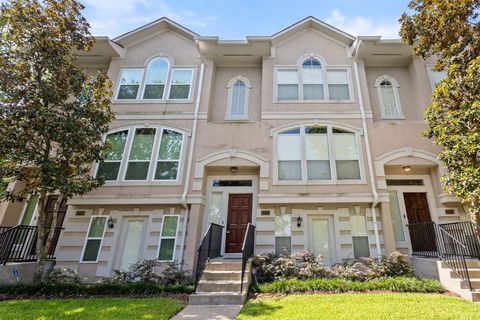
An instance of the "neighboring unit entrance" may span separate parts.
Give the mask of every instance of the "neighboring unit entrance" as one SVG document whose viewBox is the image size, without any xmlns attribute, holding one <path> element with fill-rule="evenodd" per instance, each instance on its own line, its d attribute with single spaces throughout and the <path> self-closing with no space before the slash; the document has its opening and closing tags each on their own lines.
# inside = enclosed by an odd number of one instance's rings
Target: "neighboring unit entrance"
<svg viewBox="0 0 480 320">
<path fill-rule="evenodd" d="M 431 222 L 431 217 L 428 204 L 427 197 L 426 193 L 403 193 L 407 215 L 408 221 L 409 224 Z"/>
<path fill-rule="evenodd" d="M 142 250 L 142 246 L 144 241 L 146 218 L 126 218 L 123 228 L 122 236 L 123 234 L 125 236 L 124 241 L 120 264 L 120 270 L 126 270 L 133 264 L 137 263 L 141 256 Z"/>
<path fill-rule="evenodd" d="M 336 261 L 334 251 L 335 251 L 333 247 L 335 242 L 334 241 L 332 232 L 333 228 L 332 222 L 331 218 L 327 217 L 312 217 L 310 221 L 310 228 L 309 232 L 310 236 L 311 250 L 316 257 L 321 256 L 323 260 L 323 264 L 327 266 L 331 265 Z"/>
<path fill-rule="evenodd" d="M 248 223 L 250 223 L 252 218 L 252 194 L 229 194 L 228 209 L 225 252 L 228 253 L 237 253 L 241 252 L 242 246 Z"/>
</svg>

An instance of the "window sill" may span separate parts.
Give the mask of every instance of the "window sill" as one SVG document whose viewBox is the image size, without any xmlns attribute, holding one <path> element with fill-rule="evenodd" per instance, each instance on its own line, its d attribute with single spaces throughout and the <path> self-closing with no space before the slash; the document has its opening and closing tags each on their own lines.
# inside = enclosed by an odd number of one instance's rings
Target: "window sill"
<svg viewBox="0 0 480 320">
<path fill-rule="evenodd" d="M 224 121 L 229 122 L 250 122 L 250 118 L 246 117 L 226 117 L 225 116 Z"/>
<path fill-rule="evenodd" d="M 116 99 L 112 100 L 113 105 L 114 104 L 189 104 L 193 103 L 193 99 L 151 99 L 147 100 L 137 99 Z"/>
<path fill-rule="evenodd" d="M 356 100 L 274 100 L 273 103 L 280 104 L 354 104 Z"/>
<path fill-rule="evenodd" d="M 298 180 L 279 180 L 277 179 L 273 181 L 272 185 L 283 186 L 293 186 L 291 185 L 300 186 L 306 186 L 327 185 L 355 185 L 366 184 L 366 183 L 365 179 L 345 180 L 310 180 L 306 181 Z"/>
<path fill-rule="evenodd" d="M 125 187 L 134 186 L 167 186 L 178 185 L 182 185 L 181 181 L 177 179 L 178 180 L 167 180 L 145 181 L 106 181 L 104 185 L 101 187 L 110 187 L 127 186 Z"/>
<path fill-rule="evenodd" d="M 405 120 L 405 117 L 404 116 L 401 116 L 397 117 L 381 117 L 380 120 Z"/>
</svg>

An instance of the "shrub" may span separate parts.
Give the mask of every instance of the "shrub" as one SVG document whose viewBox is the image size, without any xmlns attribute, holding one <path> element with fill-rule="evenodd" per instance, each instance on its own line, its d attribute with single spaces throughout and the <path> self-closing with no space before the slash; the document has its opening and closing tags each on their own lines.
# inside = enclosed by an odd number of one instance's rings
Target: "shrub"
<svg viewBox="0 0 480 320">
<path fill-rule="evenodd" d="M 180 270 L 177 265 L 172 263 L 162 272 L 160 279 L 161 283 L 165 285 L 181 285 L 194 283 L 192 278 L 189 274 L 188 272 Z"/>
<path fill-rule="evenodd" d="M 363 258 L 352 263 L 346 263 L 341 265 L 337 265 L 331 268 L 323 265 L 321 257 L 315 257 L 310 251 L 304 251 L 300 253 L 289 255 L 276 256 L 272 254 L 262 254 L 255 256 L 252 262 L 254 269 L 254 274 L 257 282 L 262 283 L 271 282 L 275 280 L 291 279 L 331 278 L 335 277 L 355 281 L 366 281 L 382 277 L 413 276 L 412 268 L 400 253 L 396 252 L 392 253 L 389 257 L 383 257 L 379 260 L 368 258 Z"/>
<path fill-rule="evenodd" d="M 69 268 L 55 268 L 50 271 L 47 275 L 45 279 L 45 282 L 53 284 L 66 283 L 74 283 L 78 284 L 82 281 L 80 277 L 78 275 L 77 271 L 74 270 Z"/>
<path fill-rule="evenodd" d="M 271 283 L 261 284 L 256 287 L 257 292 L 264 293 L 294 293 L 317 292 L 335 293 L 354 292 L 366 292 L 379 291 L 402 292 L 435 293 L 444 293 L 445 291 L 439 282 L 431 279 L 421 279 L 410 277 L 397 277 L 393 278 L 384 278 L 367 281 L 353 281 L 339 278 L 329 279 L 318 279 L 300 280 L 296 279 L 282 280 L 275 281 Z"/>
<path fill-rule="evenodd" d="M 155 260 L 144 260 L 132 265 L 129 269 L 134 280 L 135 280 L 147 283 L 156 283 L 160 281 L 159 276 L 155 272 L 155 268 L 159 263 Z"/>
</svg>

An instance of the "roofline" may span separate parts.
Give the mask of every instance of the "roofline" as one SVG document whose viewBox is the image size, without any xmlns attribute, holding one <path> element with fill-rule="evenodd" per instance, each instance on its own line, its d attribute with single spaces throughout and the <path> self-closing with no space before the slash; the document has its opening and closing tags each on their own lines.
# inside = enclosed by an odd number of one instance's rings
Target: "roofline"
<svg viewBox="0 0 480 320">
<path fill-rule="evenodd" d="M 290 30 L 295 28 L 297 26 L 308 21 L 312 21 L 332 30 L 349 39 L 353 42 L 356 38 L 356 37 L 337 28 L 316 18 L 313 16 L 309 16 L 277 32 L 270 37 L 273 39 Z"/>
</svg>

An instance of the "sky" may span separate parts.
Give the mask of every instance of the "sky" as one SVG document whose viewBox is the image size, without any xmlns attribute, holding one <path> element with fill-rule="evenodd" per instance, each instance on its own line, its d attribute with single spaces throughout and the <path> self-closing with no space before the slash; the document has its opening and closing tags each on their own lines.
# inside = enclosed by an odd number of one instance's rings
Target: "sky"
<svg viewBox="0 0 480 320">
<path fill-rule="evenodd" d="M 387 39 L 398 38 L 399 25 L 398 20 L 403 12 L 407 10 L 408 0 L 293 0 L 151 0 L 80 0 L 86 7 L 83 13 L 91 25 L 91 32 L 95 35 L 105 35 L 113 38 L 164 16 L 203 36 L 218 36 L 224 40 L 241 40 L 248 36 L 269 36 L 309 16 L 313 16 L 355 36 L 364 35 L 370 35 L 381 36 Z"/>
</svg>

